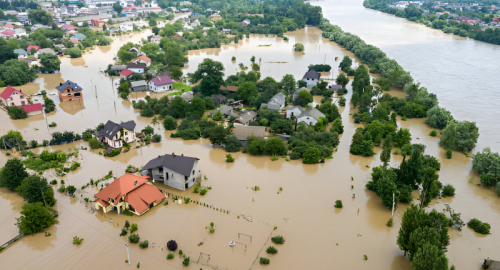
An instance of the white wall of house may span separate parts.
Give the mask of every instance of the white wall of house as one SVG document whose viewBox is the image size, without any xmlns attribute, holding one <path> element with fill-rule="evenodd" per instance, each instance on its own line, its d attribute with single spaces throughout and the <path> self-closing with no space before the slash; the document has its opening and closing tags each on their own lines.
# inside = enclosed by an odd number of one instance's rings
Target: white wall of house
<svg viewBox="0 0 500 270">
<path fill-rule="evenodd" d="M 303 123 L 307 125 L 308 126 L 314 126 L 318 121 L 314 117 L 308 116 L 304 116 L 299 118 L 298 117 L 297 122 L 298 124 Z"/>
<path fill-rule="evenodd" d="M 298 117 L 303 112 L 298 108 L 295 107 L 291 109 L 287 109 L 286 112 L 286 117 L 287 119 L 291 119 L 292 114 L 293 112 L 293 116 Z"/>
<path fill-rule="evenodd" d="M 11 96 L 6 100 L 5 100 L 2 98 L 1 100 L 5 106 L 17 106 L 28 105 L 29 103 L 26 96 L 17 92 L 13 92 Z"/>
<path fill-rule="evenodd" d="M 135 73 L 142 73 L 140 74 L 144 73 L 144 68 L 129 68 L 129 70 Z"/>
<path fill-rule="evenodd" d="M 141 59 L 137 59 L 137 60 L 131 62 L 136 63 L 143 63 L 147 65 L 145 66 L 150 66 L 151 62 L 148 62 Z"/>
<path fill-rule="evenodd" d="M 136 137 L 135 136 L 135 132 L 133 131 L 131 131 L 124 129 L 124 134 L 123 138 L 127 143 L 131 143 L 131 142 L 135 141 Z"/>
<path fill-rule="evenodd" d="M 195 184 L 196 180 L 199 176 L 198 161 L 195 161 L 193 168 L 190 175 L 186 181 L 186 176 L 180 174 L 169 169 L 164 167 L 160 171 L 160 168 L 156 168 L 152 169 L 152 178 L 156 181 L 163 181 L 165 185 L 174 188 L 181 190 L 185 190 L 189 188 Z M 187 183 L 187 188 L 185 187 Z"/>
<path fill-rule="evenodd" d="M 312 79 L 308 78 L 309 79 L 303 78 L 305 79 L 301 79 L 305 82 L 306 82 L 308 88 L 315 86 L 316 86 L 316 84 L 320 81 L 316 79 Z"/>
<path fill-rule="evenodd" d="M 157 86 L 153 83 L 155 82 L 150 81 L 149 84 L 149 90 L 156 92 L 162 92 L 172 90 L 173 88 L 172 84 L 169 84 Z"/>
<path fill-rule="evenodd" d="M 128 31 L 132 31 L 133 29 L 133 25 L 130 23 L 121 23 L 120 26 L 120 30 L 124 32 Z"/>
</svg>

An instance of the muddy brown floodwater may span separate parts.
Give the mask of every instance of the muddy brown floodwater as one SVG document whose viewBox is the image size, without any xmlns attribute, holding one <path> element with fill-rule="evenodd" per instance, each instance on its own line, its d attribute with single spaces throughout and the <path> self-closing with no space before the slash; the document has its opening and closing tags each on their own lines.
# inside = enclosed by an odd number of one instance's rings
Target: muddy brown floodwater
<svg viewBox="0 0 500 270">
<path fill-rule="evenodd" d="M 75 200 L 56 192 L 59 224 L 49 227 L 50 237 L 40 234 L 25 237 L 0 254 L 0 263 L 8 269 L 88 269 L 92 268 L 133 269 L 139 261 L 143 269 L 183 269 L 179 255 L 167 262 L 166 242 L 174 238 L 191 261 L 190 269 L 208 269 L 207 265 L 219 269 L 261 269 L 258 257 L 270 257 L 272 269 L 411 269 L 410 263 L 396 245 L 396 239 L 402 216 L 407 205 L 401 204 L 396 211 L 392 229 L 385 225 L 392 214 L 374 193 L 365 189 L 372 168 L 381 164 L 378 155 L 368 158 L 349 155 L 349 147 L 352 136 L 357 126 L 349 115 L 352 111 L 348 105 L 341 112 L 345 128 L 337 152 L 323 164 L 305 165 L 298 161 L 272 160 L 268 157 L 256 157 L 241 153 L 234 153 L 235 163 L 226 164 L 224 150 L 212 148 L 208 140 L 183 141 L 169 138 L 170 131 L 158 130 L 165 138 L 161 142 L 137 149 L 133 145 L 130 151 L 113 158 L 104 158 L 95 151 L 80 150 L 78 159 L 82 167 L 62 179 L 78 188 Z M 118 38 L 111 46 L 98 48 L 76 60 L 62 58 L 62 74 L 42 75 L 34 83 L 19 88 L 31 94 L 45 88 L 50 95 L 56 93 L 55 86 L 69 78 L 84 87 L 82 104 L 77 102 L 60 105 L 57 96 L 51 96 L 57 105 L 57 112 L 47 115 L 47 122 L 56 122 L 58 127 L 47 129 L 44 116 L 31 117 L 26 120 L 11 121 L 5 113 L 0 114 L 0 135 L 12 128 L 21 131 L 26 140 L 41 140 L 50 138 L 50 132 L 67 130 L 82 131 L 108 119 L 116 121 L 136 120 L 138 131 L 149 124 L 152 118 L 141 118 L 128 102 L 118 98 L 112 80 L 98 72 L 105 68 L 121 45 L 129 41 L 137 42 L 151 33 L 147 31 L 134 36 Z M 229 210 L 229 214 L 192 203 L 179 205 L 169 200 L 169 206 L 159 205 L 141 217 L 96 213 L 82 200 L 98 192 L 96 187 L 79 188 L 84 184 L 102 177 L 111 169 L 116 176 L 121 176 L 129 164 L 139 167 L 158 155 L 172 152 L 199 157 L 201 173 L 208 177 L 201 185 L 213 187 L 205 196 L 192 193 L 192 189 L 184 192 L 173 190 L 156 182 L 157 188 L 212 205 L 217 209 Z M 500 245 L 495 239 L 500 218 L 500 200 L 493 191 L 476 186 L 478 178 L 471 170 L 470 159 L 456 152 L 451 160 L 444 159 L 444 150 L 438 147 L 438 138 L 428 136 L 430 129 L 421 119 L 397 122 L 399 126 L 411 128 L 413 142 L 427 145 L 426 153 L 438 157 L 441 162 L 440 180 L 445 184 L 452 183 L 456 189 L 457 197 L 433 201 L 430 207 L 442 211 L 446 202 L 466 220 L 475 217 L 492 225 L 492 235 L 483 237 L 466 228 L 461 231 L 450 229 L 451 243 L 447 254 L 451 263 L 462 269 L 478 269 L 483 259 L 500 255 Z M 252 55 L 262 59 L 262 77 L 271 76 L 278 80 L 288 72 L 299 78 L 310 63 L 326 63 L 336 66 L 335 57 L 352 56 L 337 45 L 322 38 L 319 29 L 309 28 L 288 33 L 289 42 L 274 37 L 252 36 L 236 45 L 227 45 L 222 48 L 190 52 L 188 72 L 192 72 L 206 56 L 225 63 L 226 75 L 237 73 L 240 61 L 247 66 Z M 20 196 L 2 189 L 0 198 L 2 242 L 16 235 L 14 223 L 22 204 Z M 118 236 L 126 219 L 138 224 L 141 240 L 148 240 L 151 248 L 143 250 L 133 243 L 130 248 L 131 266 L 127 265 L 126 238 Z M 266 256 L 265 250 L 270 244 L 269 235 L 283 235 L 286 240 L 276 255 Z M 86 145 L 85 141 L 50 148 L 53 150 L 65 150 Z M 304 43 L 305 54 L 294 53 L 291 48 L 295 42 Z M 71 244 L 74 235 L 85 239 L 79 247 Z M 333 208 L 334 200 L 343 200 L 344 209 Z M 206 228 L 211 222 L 215 222 L 215 233 L 210 234 Z M 390 165 L 400 164 L 401 156 L 394 156 Z M 56 178 L 53 170 L 43 174 L 50 180 Z M 1 153 L 0 164 L 4 164 L 8 157 Z M 229 247 L 230 240 L 237 242 L 236 247 Z M 338 75 L 335 68 L 327 77 Z M 234 65 L 230 60 L 234 55 L 238 58 Z M 259 186 L 261 191 L 252 191 L 253 186 Z M 352 90 L 348 85 L 348 101 Z M 390 91 L 400 97 L 402 92 Z"/>
</svg>

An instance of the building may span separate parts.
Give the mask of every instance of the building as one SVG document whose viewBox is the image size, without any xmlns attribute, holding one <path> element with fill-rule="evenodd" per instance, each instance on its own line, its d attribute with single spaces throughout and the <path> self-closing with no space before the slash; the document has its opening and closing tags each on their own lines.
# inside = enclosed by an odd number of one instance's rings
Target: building
<svg viewBox="0 0 500 270">
<path fill-rule="evenodd" d="M 243 26 L 247 26 L 252 22 L 248 19 L 244 19 L 240 24 Z"/>
<path fill-rule="evenodd" d="M 220 94 L 213 94 L 215 95 L 211 95 L 211 97 L 215 105 L 217 105 L 225 102 L 226 101 L 226 97 Z"/>
<path fill-rule="evenodd" d="M 180 96 L 182 99 L 189 103 L 193 100 L 194 96 L 192 91 L 187 92 L 183 93 Z"/>
<path fill-rule="evenodd" d="M 210 17 L 211 22 L 212 21 L 221 20 L 222 18 L 220 14 L 218 13 L 214 13 L 216 14 L 212 14 Z"/>
<path fill-rule="evenodd" d="M 23 58 L 19 60 L 23 61 L 27 63 L 29 67 L 33 66 L 38 65 L 38 59 L 34 58 Z"/>
<path fill-rule="evenodd" d="M 136 123 L 132 120 L 127 122 L 118 124 L 108 120 L 102 129 L 95 134 L 96 138 L 105 144 L 113 148 L 119 148 L 123 147 L 123 141 L 127 143 L 131 143 L 136 139 L 135 132 Z"/>
<path fill-rule="evenodd" d="M 82 98 L 82 90 L 83 90 L 80 86 L 73 82 L 69 80 L 68 80 L 64 83 L 59 83 L 61 84 L 55 88 L 59 91 L 60 102 L 83 99 Z"/>
<path fill-rule="evenodd" d="M 220 107 L 215 109 L 215 110 L 211 112 L 211 116 L 212 118 L 217 111 L 221 111 L 223 119 L 224 118 L 228 118 L 232 116 L 234 117 L 238 117 L 238 114 L 233 111 L 233 107 L 226 105 L 221 105 Z"/>
<path fill-rule="evenodd" d="M 166 76 L 159 76 L 154 78 L 149 81 L 149 90 L 156 92 L 162 92 L 166 91 L 173 90 L 173 82 L 171 78 L 169 76 L 165 75 Z"/>
<path fill-rule="evenodd" d="M 115 180 L 96 194 L 93 196 L 97 199 L 94 200 L 96 210 L 102 209 L 105 214 L 116 209 L 119 215 L 125 210 L 128 210 L 133 213 L 140 216 L 152 208 L 160 203 L 165 199 L 165 195 L 146 179 L 149 177 L 138 176 L 133 174 L 125 174 Z"/>
<path fill-rule="evenodd" d="M 36 52 L 34 56 L 36 58 L 40 58 L 40 55 L 44 53 L 55 55 L 57 55 L 57 54 L 53 49 L 49 48 L 43 48 L 45 49 L 41 49 Z"/>
<path fill-rule="evenodd" d="M 42 104 L 30 104 L 27 96 L 19 90 L 14 88 L 9 85 L 5 89 L 0 95 L 0 105 L 5 107 L 14 106 L 21 107 L 30 115 L 41 114 L 43 109 Z"/>
<path fill-rule="evenodd" d="M 37 51 L 41 48 L 38 46 L 31 45 L 27 47 L 27 52 L 31 54 L 32 49 L 35 49 L 33 50 Z"/>
<path fill-rule="evenodd" d="M 308 87 L 312 87 L 316 85 L 320 80 L 321 75 L 319 72 L 312 70 L 308 70 L 310 71 L 306 72 L 302 79 L 302 81 L 306 82 L 307 86 Z"/>
<path fill-rule="evenodd" d="M 317 123 L 319 118 L 321 117 L 325 117 L 325 115 L 321 112 L 315 108 L 309 108 L 303 112 L 298 116 L 296 121 L 297 125 L 303 123 L 307 126 L 313 126 Z"/>
<path fill-rule="evenodd" d="M 141 55 L 131 61 L 131 63 L 142 63 L 146 64 L 146 67 L 151 65 L 151 59 L 145 55 L 143 55 L 145 54 Z"/>
<path fill-rule="evenodd" d="M 106 23 L 103 20 L 99 19 L 91 19 L 91 25 L 97 27 L 101 27 Z"/>
<path fill-rule="evenodd" d="M 249 125 L 249 123 L 255 121 L 257 117 L 257 113 L 254 111 L 242 111 L 239 116 L 234 122 L 235 126 L 238 125 Z"/>
<path fill-rule="evenodd" d="M 225 91 L 223 90 L 230 92 L 237 92 L 237 88 L 239 87 L 235 86 L 227 86 L 227 87 L 223 85 L 221 85 L 220 88 L 220 90 Z"/>
<path fill-rule="evenodd" d="M 282 93 L 278 93 L 271 98 L 268 103 L 263 103 L 261 104 L 261 108 L 266 108 L 269 110 L 273 110 L 278 111 L 283 109 L 285 105 L 286 101 L 286 96 Z"/>
<path fill-rule="evenodd" d="M 78 27 L 71 25 L 65 25 L 60 28 L 64 31 L 76 30 Z"/>
<path fill-rule="evenodd" d="M 138 73 L 143 74 L 146 66 L 146 64 L 142 63 L 131 63 L 127 64 L 127 70 L 129 70 L 135 73 Z"/>
<path fill-rule="evenodd" d="M 134 74 L 134 72 L 130 70 L 126 69 L 122 70 L 120 73 L 120 77 L 125 79 L 132 74 Z"/>
<path fill-rule="evenodd" d="M 167 186 L 181 190 L 185 190 L 194 185 L 199 176 L 198 161 L 200 159 L 193 157 L 189 157 L 172 153 L 171 155 L 167 154 L 160 156 L 151 160 L 141 169 L 142 175 L 146 175 L 150 177 L 155 181 L 162 181 Z"/>
<path fill-rule="evenodd" d="M 139 81 L 134 81 L 130 83 L 131 85 L 132 91 L 134 92 L 148 90 L 148 85 L 145 80 L 141 80 Z"/>
<path fill-rule="evenodd" d="M 294 120 L 304 112 L 304 108 L 300 106 L 293 106 L 295 107 L 290 107 L 286 109 L 286 118 L 288 119 L 292 119 Z"/>
<path fill-rule="evenodd" d="M 15 31 L 11 30 L 5 30 L 1 32 L 0 31 L 0 36 L 5 37 L 7 39 L 14 38 L 15 36 Z"/>
<path fill-rule="evenodd" d="M 27 56 L 28 56 L 26 51 L 22 49 L 16 49 L 15 48 L 14 53 L 18 55 L 18 59 L 27 58 Z"/>
<path fill-rule="evenodd" d="M 189 17 L 189 18 L 193 19 L 197 19 L 199 17 L 199 13 L 194 13 L 194 12 L 190 14 Z"/>
<path fill-rule="evenodd" d="M 75 40 L 80 41 L 84 40 L 86 37 L 85 35 L 80 33 L 77 33 L 70 37 L 71 40 Z"/>
<path fill-rule="evenodd" d="M 241 142 L 243 147 L 247 147 L 248 145 L 248 137 L 252 136 L 265 138 L 265 135 L 266 127 L 262 126 L 251 126 L 235 125 L 233 129 L 233 135 L 235 135 L 237 139 Z"/>
<path fill-rule="evenodd" d="M 133 24 L 131 23 L 126 22 L 124 23 L 120 23 L 120 30 L 123 32 L 132 31 L 133 29 Z"/>
<path fill-rule="evenodd" d="M 151 38 L 150 42 L 153 43 L 160 44 L 160 42 L 162 38 L 162 36 L 154 35 L 156 36 L 151 37 Z"/>
</svg>

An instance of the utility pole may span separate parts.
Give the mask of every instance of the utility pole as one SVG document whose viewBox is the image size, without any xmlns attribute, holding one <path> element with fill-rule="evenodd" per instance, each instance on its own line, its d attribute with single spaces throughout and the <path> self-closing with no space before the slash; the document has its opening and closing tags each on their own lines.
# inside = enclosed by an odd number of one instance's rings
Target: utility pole
<svg viewBox="0 0 500 270">
<path fill-rule="evenodd" d="M 393 198 L 392 211 L 391 218 L 393 218 L 394 214 L 395 199 L 395 193 L 393 193 Z"/>
<path fill-rule="evenodd" d="M 131 263 L 130 262 L 129 247 L 128 243 L 125 243 L 125 245 L 127 248 L 128 263 L 130 266 Z"/>
</svg>

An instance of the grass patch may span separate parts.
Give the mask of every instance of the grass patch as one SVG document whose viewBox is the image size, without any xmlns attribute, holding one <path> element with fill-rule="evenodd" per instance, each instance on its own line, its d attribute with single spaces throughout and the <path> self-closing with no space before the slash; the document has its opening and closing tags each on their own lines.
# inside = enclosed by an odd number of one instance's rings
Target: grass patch
<svg viewBox="0 0 500 270">
<path fill-rule="evenodd" d="M 133 214 L 130 210 L 126 209 L 122 211 L 122 215 L 123 214 L 127 216 L 133 216 Z"/>
<path fill-rule="evenodd" d="M 168 96 L 172 96 L 179 95 L 186 92 L 191 91 L 192 87 L 193 86 L 186 85 L 178 82 L 174 82 L 176 83 L 173 83 L 173 89 L 177 89 L 179 90 L 183 89 L 185 90 L 175 92 L 173 93 L 168 94 Z"/>
</svg>

